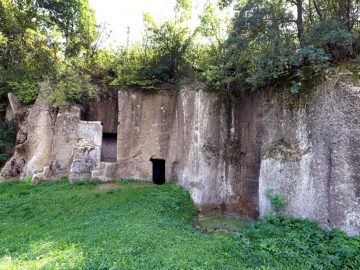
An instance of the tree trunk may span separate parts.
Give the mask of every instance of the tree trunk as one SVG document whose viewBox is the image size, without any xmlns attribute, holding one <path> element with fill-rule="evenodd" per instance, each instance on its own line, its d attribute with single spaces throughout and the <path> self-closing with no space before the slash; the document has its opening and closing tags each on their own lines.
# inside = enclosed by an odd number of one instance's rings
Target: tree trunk
<svg viewBox="0 0 360 270">
<path fill-rule="evenodd" d="M 350 14 L 351 14 L 352 4 L 352 0 L 344 0 L 339 2 L 339 16 L 343 22 L 347 29 L 347 30 L 351 31 L 352 29 L 352 24 Z"/>
<path fill-rule="evenodd" d="M 303 0 L 296 0 L 297 16 L 296 24 L 297 24 L 298 37 L 300 44 L 303 44 L 304 40 L 303 41 L 304 32 L 303 15 Z"/>
</svg>

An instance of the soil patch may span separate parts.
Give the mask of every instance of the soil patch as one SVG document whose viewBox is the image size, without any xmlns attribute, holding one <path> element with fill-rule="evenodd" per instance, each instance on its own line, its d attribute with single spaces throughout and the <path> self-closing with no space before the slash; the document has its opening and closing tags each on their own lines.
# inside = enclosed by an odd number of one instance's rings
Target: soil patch
<svg viewBox="0 0 360 270">
<path fill-rule="evenodd" d="M 122 188 L 122 186 L 120 184 L 116 183 L 103 183 L 98 185 L 97 184 L 96 189 L 102 191 L 114 190 L 118 190 Z"/>
</svg>

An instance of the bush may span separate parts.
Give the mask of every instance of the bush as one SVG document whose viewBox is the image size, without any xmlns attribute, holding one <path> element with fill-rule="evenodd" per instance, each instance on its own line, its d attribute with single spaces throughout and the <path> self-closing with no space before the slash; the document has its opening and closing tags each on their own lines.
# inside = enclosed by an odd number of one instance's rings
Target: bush
<svg viewBox="0 0 360 270">
<path fill-rule="evenodd" d="M 43 88 L 47 87 L 51 90 L 45 94 L 46 98 L 49 102 L 54 104 L 59 107 L 62 107 L 69 103 L 69 102 L 80 103 L 86 98 L 92 98 L 96 97 L 94 86 L 90 82 L 90 76 L 81 70 L 73 64 L 69 62 L 66 62 L 61 65 L 58 65 L 55 77 L 47 83 L 43 84 Z"/>
<path fill-rule="evenodd" d="M 264 86 L 283 76 L 288 75 L 291 68 L 291 60 L 296 50 L 296 44 L 287 20 L 293 16 L 277 1 L 257 0 L 255 1 L 245 1 L 237 6 L 237 12 L 232 24 L 232 29 L 228 38 L 225 43 L 229 60 L 236 71 L 235 75 L 243 81 L 247 82 L 250 87 L 254 89 Z"/>
<path fill-rule="evenodd" d="M 255 89 L 270 83 L 288 74 L 290 70 L 291 66 L 290 60 L 295 50 L 294 45 L 289 42 L 285 39 L 280 38 L 276 40 L 265 40 L 253 46 L 257 48 L 251 48 L 253 54 L 249 60 L 249 71 L 248 78 L 245 80 Z"/>
<path fill-rule="evenodd" d="M 359 248 L 360 250 L 360 237 L 350 239 L 346 234 L 337 230 L 329 231 L 324 231 L 315 223 L 308 220 L 302 220 L 284 216 L 271 216 L 266 219 L 256 223 L 249 229 L 244 232 L 238 232 L 237 238 L 239 249 L 239 253 L 253 263 L 246 265 L 251 269 L 259 268 L 253 265 L 267 265 L 268 269 L 359 269 L 360 261 Z M 285 265 L 279 265 L 280 260 L 286 262 Z"/>
<path fill-rule="evenodd" d="M 167 21 L 159 26 L 152 24 L 148 25 L 147 30 L 147 42 L 151 52 L 149 57 L 148 66 L 144 67 L 143 72 L 146 77 L 157 79 L 165 82 L 172 81 L 185 75 L 191 68 L 191 62 L 186 58 L 192 45 L 192 36 L 189 29 L 176 22 Z"/>
<path fill-rule="evenodd" d="M 305 36 L 305 45 L 314 47 L 321 48 L 335 60 L 340 60 L 353 55 L 353 48 L 354 38 L 353 34 L 349 31 L 338 21 L 333 19 L 328 21 L 321 21 L 311 28 Z"/>
<path fill-rule="evenodd" d="M 193 44 L 193 40 L 195 33 L 185 26 L 182 19 L 176 20 L 168 20 L 158 26 L 149 15 L 144 14 L 145 28 L 144 42 L 121 50 L 118 54 L 116 64 L 116 77 L 111 83 L 112 86 L 128 87 L 139 86 L 142 88 L 154 88 L 158 85 L 165 82 L 174 82 L 188 75 L 192 70 L 193 56 L 192 52 Z"/>
<path fill-rule="evenodd" d="M 144 89 L 148 89 L 153 88 L 161 82 L 160 80 L 154 77 L 149 77 L 144 74 L 144 69 L 150 65 L 149 62 L 152 58 L 152 51 L 148 50 L 147 52 L 141 45 L 137 45 L 127 49 L 121 49 L 118 53 L 114 68 L 115 74 L 115 78 L 110 81 L 110 86 L 121 87 L 127 87 L 138 86 Z"/>
<path fill-rule="evenodd" d="M 316 47 L 313 45 L 309 45 L 301 48 L 297 51 L 297 53 L 294 58 L 294 65 L 301 66 L 309 66 L 316 72 L 328 67 L 330 63 L 331 56 L 327 54 L 324 50 L 324 49 Z"/>
<path fill-rule="evenodd" d="M 359 49 L 359 28 L 355 24 L 351 32 L 348 24 L 340 21 L 337 11 L 329 10 L 329 3 L 317 3 L 321 6 L 309 12 L 318 16 L 307 17 L 307 11 L 313 7 L 297 2 L 297 8 L 303 8 L 303 17 L 301 22 L 295 17 L 297 12 L 291 12 L 285 1 L 253 0 L 255 1 L 239 1 L 236 7 L 236 13 L 232 23 L 229 37 L 225 43 L 227 50 L 228 60 L 234 71 L 231 75 L 234 79 L 248 83 L 246 88 L 256 89 L 270 84 L 275 85 L 281 78 L 292 82 L 290 89 L 293 93 L 297 93 L 303 80 L 304 70 L 312 70 L 308 75 L 313 76 L 320 73 L 334 62 L 344 61 L 354 56 Z M 233 1 L 221 1 L 226 4 Z"/>
<path fill-rule="evenodd" d="M 26 104 L 29 104 L 33 103 L 36 99 L 38 92 L 38 83 L 35 82 L 31 80 L 25 80 L 25 79 L 21 81 L 13 81 L 8 83 L 12 90 L 20 101 Z"/>
<path fill-rule="evenodd" d="M 266 198 L 270 200 L 273 211 L 274 209 L 275 214 L 279 214 L 283 212 L 284 211 L 286 207 L 286 203 L 284 197 L 280 194 L 276 193 L 271 189 L 267 190 L 266 190 L 265 194 Z"/>
</svg>

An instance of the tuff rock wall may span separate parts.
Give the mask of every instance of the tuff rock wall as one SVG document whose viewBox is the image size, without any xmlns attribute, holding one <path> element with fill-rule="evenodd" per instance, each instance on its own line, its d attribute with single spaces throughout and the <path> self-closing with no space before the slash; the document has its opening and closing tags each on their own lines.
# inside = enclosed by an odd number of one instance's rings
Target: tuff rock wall
<svg viewBox="0 0 360 270">
<path fill-rule="evenodd" d="M 89 122 L 80 120 L 81 109 L 78 107 L 70 107 L 58 110 L 48 104 L 40 94 L 33 106 L 25 106 L 19 103 L 13 95 L 9 93 L 10 108 L 9 106 L 10 115 L 17 120 L 19 127 L 14 154 L 1 170 L 0 175 L 1 179 L 24 179 L 31 176 L 33 183 L 46 180 L 53 180 L 65 177 L 72 181 L 91 177 L 91 171 L 100 166 L 100 162 L 102 135 L 102 127 L 100 122 Z"/>
<path fill-rule="evenodd" d="M 73 180 L 89 177 L 107 180 L 118 178 L 132 178 L 152 181 L 152 164 L 150 159 L 166 159 L 166 178 L 187 188 L 200 211 L 220 211 L 256 218 L 264 215 L 272 209 L 264 193 L 270 189 L 283 195 L 287 202 L 286 214 L 319 221 L 323 227 L 340 228 L 351 235 L 360 234 L 360 125 L 360 89 L 346 78 L 338 77 L 322 83 L 314 89 L 295 96 L 287 90 L 270 90 L 245 94 L 240 98 L 232 98 L 223 93 L 207 92 L 198 87 L 184 87 L 179 92 L 169 91 L 150 92 L 138 91 L 120 91 L 118 97 L 117 144 L 117 163 L 100 162 L 102 128 L 100 122 L 87 122 L 79 120 L 80 108 L 73 107 L 56 113 L 39 98 L 34 106 L 25 110 L 28 116 L 19 117 L 20 112 L 13 112 L 22 122 L 15 153 L 12 159 L 6 164 L 1 173 L 3 178 L 31 175 L 36 179 L 54 179 L 60 176 L 66 176 Z M 100 112 L 99 105 L 93 104 L 93 111 Z M 113 124 L 106 124 L 108 129 L 113 130 Z M 114 119 L 107 119 L 107 123 L 115 123 Z"/>
<path fill-rule="evenodd" d="M 221 211 L 241 214 L 246 217 L 258 217 L 258 190 L 259 158 L 249 150 L 255 147 L 256 142 L 251 136 L 252 123 L 240 121 L 239 126 L 235 117 L 235 112 L 247 112 L 240 106 L 235 108 L 224 94 L 206 92 L 202 90 L 185 87 L 178 93 L 159 92 L 153 93 L 130 91 L 120 91 L 118 103 L 119 111 L 117 165 L 108 164 L 105 169 L 107 178 L 132 178 L 152 181 L 152 166 L 151 159 L 166 159 L 166 180 L 180 184 L 187 188 L 199 210 L 203 212 L 214 211 Z"/>
<path fill-rule="evenodd" d="M 260 106 L 262 112 L 261 147 L 261 161 L 259 181 L 259 206 L 260 214 L 263 215 L 270 210 L 270 205 L 264 195 L 265 190 L 272 189 L 284 195 L 288 203 L 286 214 L 317 220 L 324 226 L 330 228 L 340 228 L 351 235 L 360 234 L 360 125 L 359 119 L 360 111 L 360 88 L 340 79 L 333 79 L 321 84 L 316 90 L 301 100 L 279 95 Z"/>
</svg>

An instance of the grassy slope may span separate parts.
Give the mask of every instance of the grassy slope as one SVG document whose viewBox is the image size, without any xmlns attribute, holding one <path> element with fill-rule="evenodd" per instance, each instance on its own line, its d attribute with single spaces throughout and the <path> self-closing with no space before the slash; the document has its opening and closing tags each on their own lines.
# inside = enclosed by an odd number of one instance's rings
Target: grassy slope
<svg viewBox="0 0 360 270">
<path fill-rule="evenodd" d="M 360 269 L 360 238 L 349 239 L 339 232 L 326 233 L 310 222 L 293 220 L 288 218 L 259 222 L 245 226 L 237 233 L 214 233 L 210 234 L 200 233 L 189 224 L 196 214 L 188 194 L 181 188 L 168 184 L 161 187 L 131 182 L 122 182 L 122 190 L 101 191 L 97 190 L 94 183 L 84 183 L 72 186 L 64 182 L 29 187 L 24 183 L 0 184 L 0 269 L 246 269 L 347 269 Z"/>
</svg>

